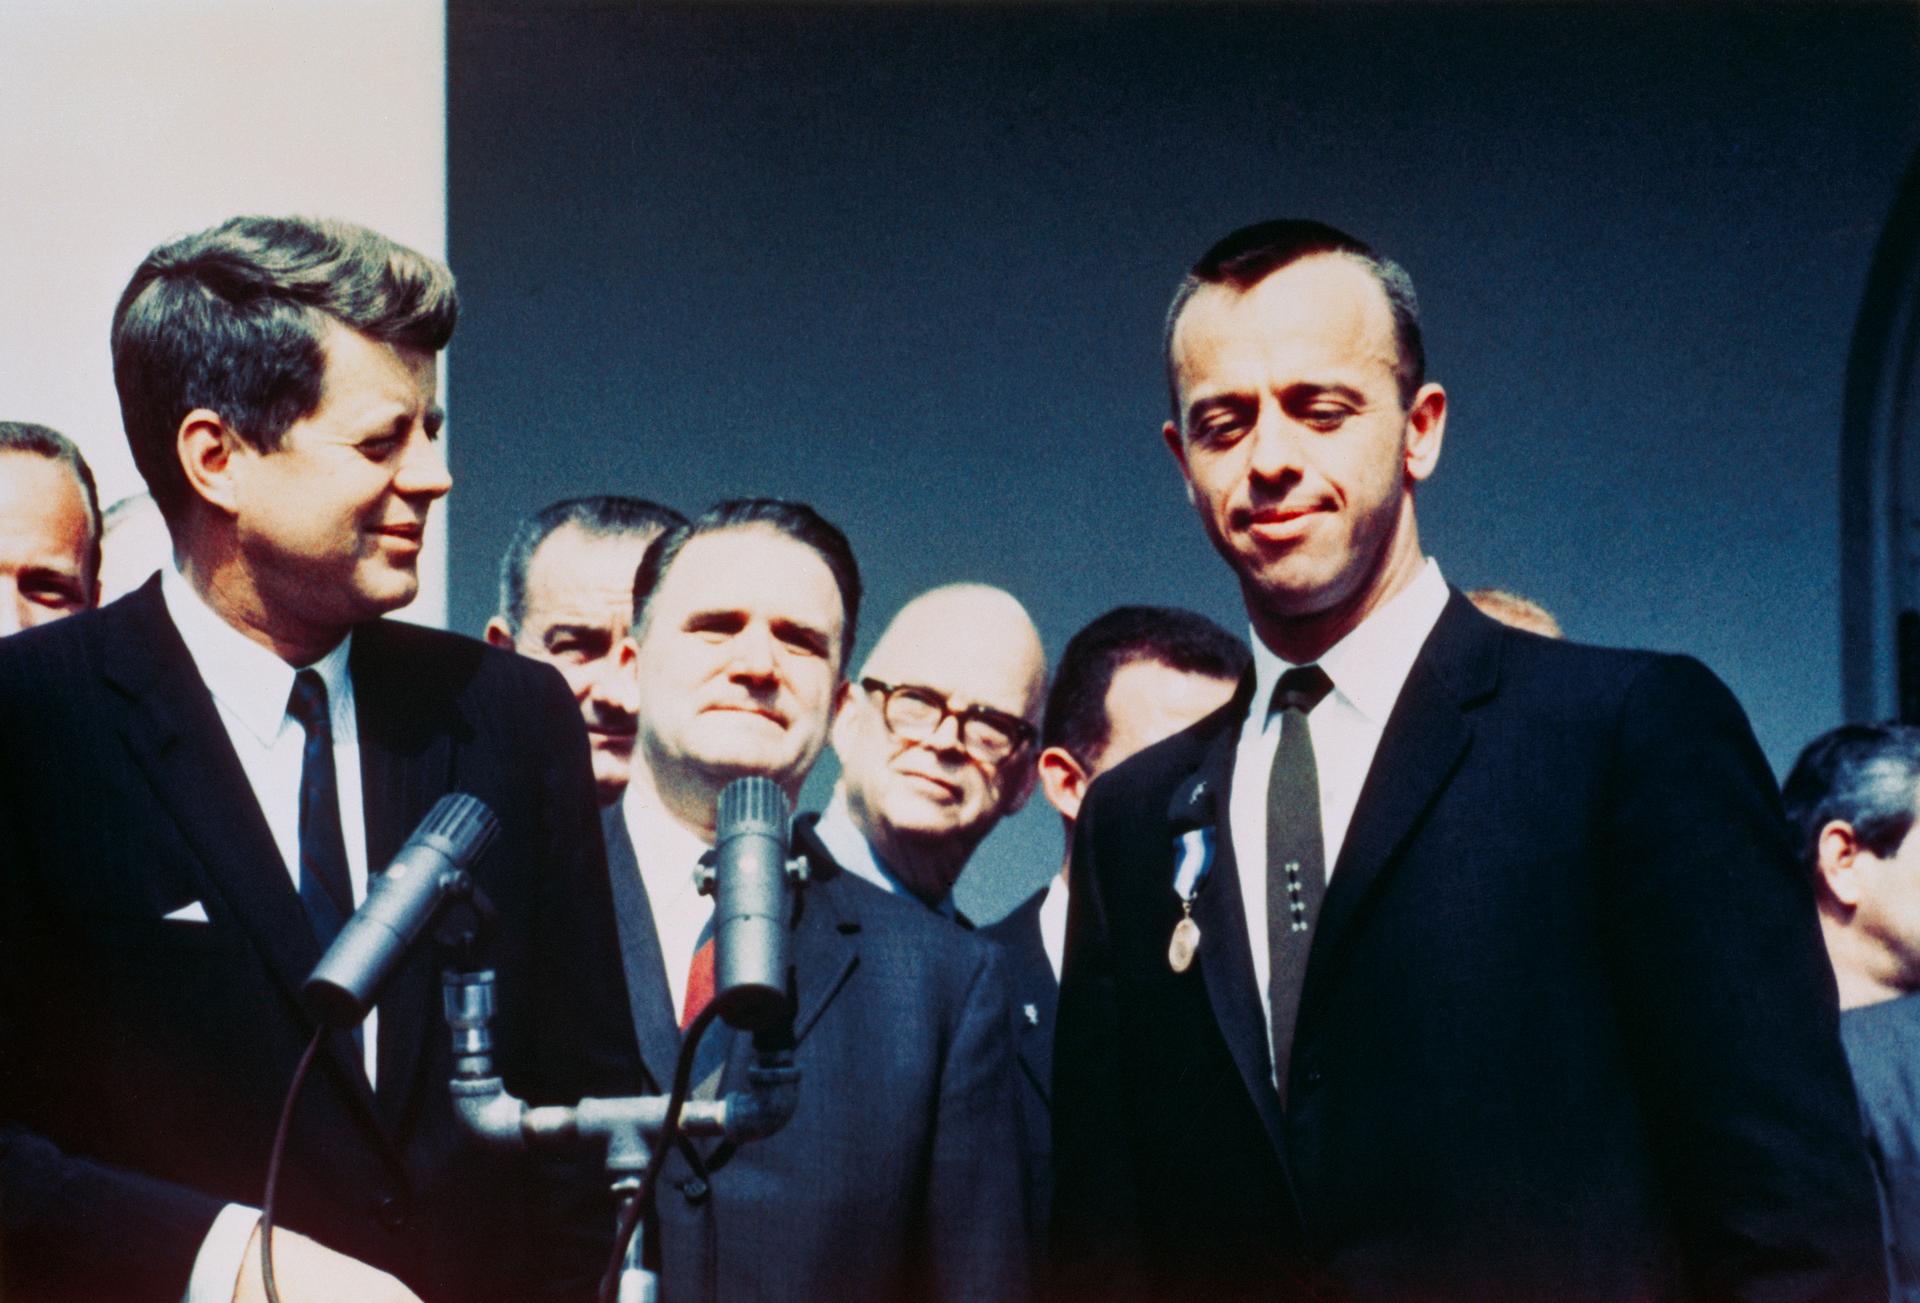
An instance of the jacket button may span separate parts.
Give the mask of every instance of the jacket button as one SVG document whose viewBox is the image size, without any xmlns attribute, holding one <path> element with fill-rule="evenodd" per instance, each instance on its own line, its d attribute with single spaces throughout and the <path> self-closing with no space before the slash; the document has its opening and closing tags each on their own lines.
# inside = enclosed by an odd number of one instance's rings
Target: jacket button
<svg viewBox="0 0 1920 1303">
<path fill-rule="evenodd" d="M 396 1195 L 387 1194 L 380 1197 L 376 1205 L 376 1215 L 381 1225 L 390 1231 L 398 1231 L 404 1228 L 407 1223 L 407 1211 L 404 1201 Z"/>
<path fill-rule="evenodd" d="M 679 1187 L 689 1205 L 697 1206 L 705 1202 L 711 1192 L 708 1183 L 700 1177 L 694 1176 L 682 1183 Z"/>
</svg>

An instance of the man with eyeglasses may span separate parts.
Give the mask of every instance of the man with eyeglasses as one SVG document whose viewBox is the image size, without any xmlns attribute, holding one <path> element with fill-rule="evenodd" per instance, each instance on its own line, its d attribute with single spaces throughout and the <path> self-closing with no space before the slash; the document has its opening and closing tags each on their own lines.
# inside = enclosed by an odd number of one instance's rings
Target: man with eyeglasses
<svg viewBox="0 0 1920 1303">
<path fill-rule="evenodd" d="M 952 888 L 975 850 L 1000 819 L 1021 809 L 1035 787 L 1034 747 L 1046 673 L 1044 652 L 1034 624 L 1019 601 L 1001 589 L 979 584 L 953 584 L 931 590 L 905 605 L 877 641 L 847 705 L 835 721 L 831 739 L 843 772 L 816 832 L 842 866 L 888 891 L 912 896 L 944 916 L 971 927 L 955 907 Z"/>
</svg>

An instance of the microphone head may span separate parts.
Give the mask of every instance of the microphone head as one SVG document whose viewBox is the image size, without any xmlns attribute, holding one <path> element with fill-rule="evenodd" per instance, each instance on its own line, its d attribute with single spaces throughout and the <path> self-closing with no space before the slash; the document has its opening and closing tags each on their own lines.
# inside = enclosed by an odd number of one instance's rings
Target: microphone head
<svg viewBox="0 0 1920 1303">
<path fill-rule="evenodd" d="M 716 808 L 716 843 L 732 836 L 757 834 L 785 839 L 791 817 L 791 807 L 785 794 L 773 780 L 763 775 L 750 775 L 730 781 L 719 793 Z"/>
<path fill-rule="evenodd" d="M 428 843 L 459 868 L 469 868 L 480 860 L 500 834 L 500 822 L 493 812 L 481 799 L 466 793 L 450 793 L 441 797 L 416 830 L 410 841 Z"/>
</svg>

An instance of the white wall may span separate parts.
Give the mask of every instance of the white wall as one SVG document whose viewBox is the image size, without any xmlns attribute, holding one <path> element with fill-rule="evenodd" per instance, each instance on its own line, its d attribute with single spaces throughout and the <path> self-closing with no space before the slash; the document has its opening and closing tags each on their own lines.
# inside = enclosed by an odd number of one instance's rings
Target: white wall
<svg viewBox="0 0 1920 1303">
<path fill-rule="evenodd" d="M 143 254 L 161 241 L 243 212 L 316 214 L 355 220 L 441 258 L 446 246 L 445 17 L 443 0 L 5 0 L 0 5 L 0 418 L 48 423 L 76 440 L 95 469 L 104 505 L 143 488 L 121 433 L 107 344 L 112 307 Z M 445 510 L 437 513 L 422 566 L 422 590 L 409 618 L 444 624 L 446 599 Z"/>
</svg>

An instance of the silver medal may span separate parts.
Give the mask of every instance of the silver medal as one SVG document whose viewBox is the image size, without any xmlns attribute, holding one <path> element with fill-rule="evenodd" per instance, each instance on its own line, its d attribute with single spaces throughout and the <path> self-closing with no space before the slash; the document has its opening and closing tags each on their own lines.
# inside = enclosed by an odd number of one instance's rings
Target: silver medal
<svg viewBox="0 0 1920 1303">
<path fill-rule="evenodd" d="M 1168 951 L 1168 960 L 1173 973 L 1184 973 L 1192 965 L 1201 937 L 1200 929 L 1191 917 L 1183 917 L 1177 924 L 1173 932 Z"/>
</svg>

